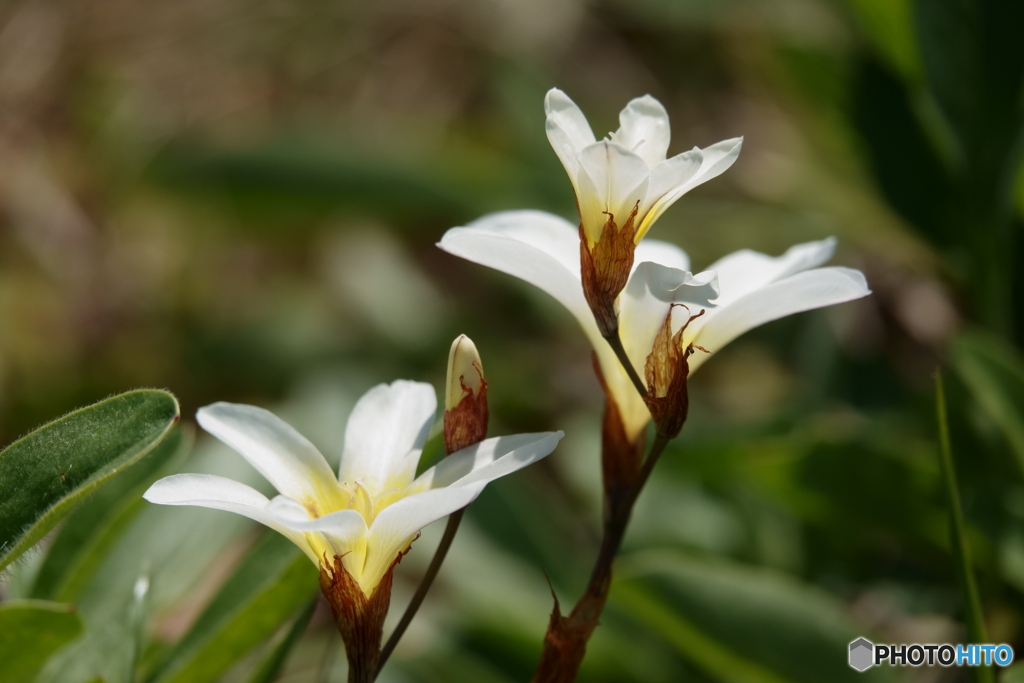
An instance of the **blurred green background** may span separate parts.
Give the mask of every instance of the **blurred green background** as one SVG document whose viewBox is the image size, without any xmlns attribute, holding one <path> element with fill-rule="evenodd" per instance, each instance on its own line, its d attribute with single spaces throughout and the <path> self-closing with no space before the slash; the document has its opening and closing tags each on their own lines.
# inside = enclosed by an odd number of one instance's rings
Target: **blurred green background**
<svg viewBox="0 0 1024 683">
<path fill-rule="evenodd" d="M 874 292 L 868 299 L 771 323 L 731 344 L 691 380 L 691 420 L 656 472 L 630 529 L 609 608 L 589 650 L 580 681 L 811 683 L 846 681 L 967 681 L 958 669 L 876 669 L 861 675 L 846 667 L 846 644 L 858 635 L 889 643 L 964 641 L 963 614 L 938 466 L 932 373 L 947 367 L 954 450 L 990 640 L 1024 647 L 1024 183 L 1020 177 L 1024 6 L 1013 0 L 383 0 L 374 3 L 291 0 L 184 0 L 168 3 L 115 0 L 8 0 L 0 4 L 0 440 L 4 443 L 70 409 L 140 385 L 171 389 L 188 423 L 198 407 L 220 399 L 272 407 L 336 461 L 351 404 L 371 385 L 401 377 L 442 384 L 450 341 L 466 332 L 481 350 L 490 385 L 492 434 L 564 428 L 564 444 L 541 464 L 491 486 L 474 505 L 430 597 L 380 681 L 522 682 L 532 673 L 551 606 L 548 579 L 565 606 L 577 599 L 595 553 L 600 519 L 598 450 L 601 399 L 586 340 L 559 305 L 510 277 L 449 256 L 433 246 L 446 229 L 495 210 L 533 207 L 573 216 L 572 189 L 544 134 L 543 95 L 555 85 L 577 100 L 598 133 L 616 129 L 619 108 L 644 92 L 661 99 L 671 115 L 674 153 L 743 134 L 744 150 L 732 170 L 684 198 L 660 220 L 650 235 L 685 247 L 697 269 L 740 247 L 778 254 L 794 243 L 838 235 L 838 263 L 863 269 Z M 158 448 L 147 468 L 80 508 L 104 536 L 79 554 L 86 559 L 61 586 L 40 569 L 59 565 L 42 547 L 8 573 L 2 595 L 76 603 L 86 631 L 45 666 L 42 682 L 248 680 L 315 590 L 315 568 L 261 527 L 223 512 L 138 505 L 139 483 L 156 470 L 209 471 L 259 483 L 241 458 L 199 434 L 193 455 Z M 322 605 L 286 659 L 281 681 L 343 681 L 345 654 Z M 399 567 L 391 617 L 399 616 L 441 533 L 431 527 Z M 143 637 L 131 636 L 132 587 L 141 570 L 152 577 Z"/>
</svg>

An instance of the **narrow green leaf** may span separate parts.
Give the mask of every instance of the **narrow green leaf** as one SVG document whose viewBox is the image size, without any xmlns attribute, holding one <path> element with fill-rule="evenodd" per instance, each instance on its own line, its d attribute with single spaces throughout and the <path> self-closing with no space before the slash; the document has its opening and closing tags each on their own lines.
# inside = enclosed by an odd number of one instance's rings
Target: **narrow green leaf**
<svg viewBox="0 0 1024 683">
<path fill-rule="evenodd" d="M 88 498 L 64 524 L 54 539 L 36 576 L 30 597 L 74 602 L 96 571 L 109 550 L 131 525 L 145 505 L 141 497 L 145 490 L 157 479 L 173 471 L 190 452 L 194 438 L 192 429 L 183 427 L 175 429 L 155 448 L 134 466 L 118 474 L 94 495 Z"/>
<path fill-rule="evenodd" d="M 940 465 L 946 491 L 951 524 L 950 537 L 965 605 L 967 630 L 969 642 L 976 644 L 988 643 L 979 595 L 971 565 L 970 553 L 960 499 L 950 441 L 944 388 L 941 373 L 937 371 L 935 376 L 936 398 L 936 411 L 939 439 L 939 447 Z M 994 676 L 992 668 L 979 666 L 972 669 L 972 676 L 977 683 L 994 683 Z"/>
<path fill-rule="evenodd" d="M 996 335 L 980 331 L 969 331 L 961 334 L 955 341 L 951 350 L 951 361 L 954 368 L 980 406 L 1004 434 L 1018 460 L 1020 467 L 1024 472 L 1024 359 L 1019 352 Z"/>
<path fill-rule="evenodd" d="M 0 683 L 22 683 L 33 680 L 52 654 L 81 634 L 83 625 L 72 605 L 32 600 L 9 602 L 0 606 Z"/>
<path fill-rule="evenodd" d="M 314 596 L 289 627 L 281 639 L 262 661 L 258 664 L 249 680 L 249 683 L 273 683 L 280 672 L 288 656 L 300 639 L 311 619 L 320 596 Z"/>
<path fill-rule="evenodd" d="M 74 412 L 46 425 L 15 442 L 0 452 L 0 569 L 5 567 L 45 535 L 79 501 L 119 471 L 135 462 L 148 452 L 163 438 L 178 419 L 179 409 L 176 399 L 166 391 L 140 390 L 119 395 Z"/>
<path fill-rule="evenodd" d="M 249 554 L 232 575 L 151 679 L 160 683 L 200 683 L 216 680 L 243 655 L 268 638 L 318 590 L 317 572 L 308 559 L 288 540 L 276 533 L 268 533 Z"/>
<path fill-rule="evenodd" d="M 679 654 L 717 679 L 738 683 L 801 683 L 875 681 L 892 680 L 888 669 L 873 669 L 861 674 L 847 665 L 849 643 L 862 634 L 850 622 L 841 603 L 826 592 L 775 571 L 725 562 L 700 560 L 678 553 L 653 553 L 622 563 L 620 575 L 627 577 L 615 583 L 611 595 L 613 605 L 661 635 Z"/>
</svg>

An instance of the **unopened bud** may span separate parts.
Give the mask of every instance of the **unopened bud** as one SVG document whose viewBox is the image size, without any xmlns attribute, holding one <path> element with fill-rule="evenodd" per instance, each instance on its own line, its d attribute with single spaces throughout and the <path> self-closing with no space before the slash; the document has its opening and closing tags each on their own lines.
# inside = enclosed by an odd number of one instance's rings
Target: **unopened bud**
<svg viewBox="0 0 1024 683">
<path fill-rule="evenodd" d="M 460 335 L 453 343 L 449 356 L 445 399 L 444 432 L 446 453 L 450 454 L 480 442 L 486 437 L 488 422 L 487 387 L 480 357 L 475 345 L 467 335 Z"/>
</svg>

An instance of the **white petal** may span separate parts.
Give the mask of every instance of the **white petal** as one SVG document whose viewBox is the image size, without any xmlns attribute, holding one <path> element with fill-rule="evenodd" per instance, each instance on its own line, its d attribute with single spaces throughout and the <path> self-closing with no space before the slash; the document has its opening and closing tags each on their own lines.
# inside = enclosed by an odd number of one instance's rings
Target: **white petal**
<svg viewBox="0 0 1024 683">
<path fill-rule="evenodd" d="M 416 494 L 398 501 L 384 509 L 373 521 L 368 536 L 368 551 L 360 583 L 364 591 L 373 590 L 400 552 L 406 548 L 420 530 L 431 523 L 465 507 L 477 497 L 486 484 L 481 482 L 474 485 L 437 489 Z"/>
<path fill-rule="evenodd" d="M 316 552 L 325 555 L 329 564 L 335 555 L 342 556 L 346 569 L 356 577 L 360 576 L 363 570 L 367 548 L 367 527 L 364 519 L 360 513 L 351 509 L 339 510 L 317 518 L 311 518 L 306 510 L 300 505 L 284 496 L 276 496 L 267 507 L 267 513 L 282 526 L 307 538 L 317 539 L 312 545 L 317 544 Z M 317 558 L 322 562 L 324 558 Z"/>
<path fill-rule="evenodd" d="M 856 270 L 840 267 L 829 267 L 801 272 L 766 286 L 743 297 L 716 311 L 714 315 L 698 328 L 692 341 L 714 352 L 721 350 L 726 344 L 747 331 L 770 321 L 800 312 L 853 300 L 867 296 L 870 292 L 863 274 Z M 694 370 L 709 358 L 708 354 L 698 353 L 690 357 L 690 369 Z"/>
<path fill-rule="evenodd" d="M 452 486 L 464 486 L 491 481 L 511 473 L 541 459 L 553 451 L 564 434 L 560 431 L 534 434 L 522 434 L 492 438 L 454 453 L 420 475 L 413 486 L 413 490 L 421 491 Z"/>
<path fill-rule="evenodd" d="M 670 128 L 668 114 L 661 103 L 649 95 L 632 100 L 619 114 L 620 128 L 612 135 L 612 139 L 638 155 L 652 168 L 665 160 L 670 141 Z"/>
<path fill-rule="evenodd" d="M 197 413 L 197 420 L 204 429 L 239 453 L 263 475 L 280 493 L 318 510 L 335 509 L 343 505 L 344 500 L 332 470 L 315 446 L 288 424 L 269 411 L 255 406 L 218 402 L 200 409 Z"/>
<path fill-rule="evenodd" d="M 708 270 L 714 270 L 718 272 L 723 295 L 716 303 L 723 306 L 770 283 L 802 271 L 822 265 L 832 258 L 836 244 L 836 238 L 829 238 L 824 240 L 796 245 L 792 247 L 782 256 L 774 257 L 750 250 L 741 250 L 726 256 L 710 266 Z"/>
<path fill-rule="evenodd" d="M 722 141 L 701 150 L 701 164 L 698 170 L 694 173 L 683 183 L 675 186 L 672 190 L 664 194 L 660 199 L 656 200 L 641 225 L 639 236 L 645 234 L 666 209 L 683 195 L 699 185 L 704 183 L 720 175 L 736 161 L 741 150 L 743 138 L 735 138 Z M 689 153 L 672 158 L 675 159 L 682 157 Z"/>
<path fill-rule="evenodd" d="M 578 195 L 581 219 L 587 235 L 594 242 L 599 238 L 601 230 L 608 218 L 606 212 L 614 217 L 620 228 L 637 203 L 642 204 L 646 197 L 650 171 L 643 159 L 617 143 L 606 140 L 602 140 L 583 149 L 579 154 Z"/>
<path fill-rule="evenodd" d="M 422 491 L 408 496 L 387 507 L 376 516 L 370 528 L 369 537 L 369 550 L 362 579 L 364 590 L 374 587 L 397 556 L 411 541 L 422 528 L 466 506 L 476 498 L 488 482 L 522 468 L 544 457 L 554 450 L 563 433 L 528 434 L 488 439 L 481 443 L 454 453 L 422 475 L 410 489 Z"/>
<path fill-rule="evenodd" d="M 681 315 L 694 315 L 703 310 L 713 309 L 715 305 L 711 301 L 719 296 L 719 287 L 717 275 L 713 270 L 694 275 L 688 272 L 666 267 L 655 263 L 645 262 L 640 265 L 628 283 L 620 303 L 620 332 L 624 347 L 640 373 L 652 348 L 655 337 L 664 322 L 672 304 L 677 303 L 686 305 L 690 312 Z"/>
<path fill-rule="evenodd" d="M 644 218 L 637 239 L 642 238 L 656 219 L 675 201 L 681 196 L 702 165 L 703 157 L 701 150 L 695 148 L 659 163 L 651 169 L 651 177 L 646 200 L 641 207 L 641 214 Z"/>
<path fill-rule="evenodd" d="M 349 417 L 345 434 L 345 443 L 339 470 L 339 480 L 344 483 L 361 482 L 372 495 L 391 489 L 403 489 L 412 482 L 423 445 L 435 420 L 437 403 L 434 388 L 429 384 L 402 380 L 398 380 L 389 385 L 381 384 L 368 391 L 357 403 Z"/>
<path fill-rule="evenodd" d="M 549 141 L 565 168 L 575 189 L 578 165 L 577 158 L 578 152 L 586 146 L 595 142 L 595 137 L 584 115 L 575 103 L 561 90 L 551 89 L 545 97 L 546 129 Z"/>
<path fill-rule="evenodd" d="M 683 271 L 690 271 L 690 260 L 686 252 L 674 244 L 658 240 L 646 239 L 637 244 L 634 256 L 633 272 L 642 262 L 651 262 Z"/>
<path fill-rule="evenodd" d="M 301 549 L 315 562 L 319 561 L 302 533 L 289 528 L 268 510 L 269 501 L 263 494 L 244 484 L 224 477 L 206 474 L 177 474 L 159 480 L 152 485 L 143 496 L 149 502 L 166 505 L 186 505 L 217 509 L 243 515 L 275 530 L 287 537 Z"/>
<path fill-rule="evenodd" d="M 515 276 L 539 288 L 556 299 L 572 313 L 592 338 L 601 339 L 584 296 L 580 276 L 580 241 L 577 228 L 560 217 L 542 211 L 512 211 L 490 214 L 477 220 L 467 226 L 448 230 L 437 246 L 452 254 Z"/>
</svg>

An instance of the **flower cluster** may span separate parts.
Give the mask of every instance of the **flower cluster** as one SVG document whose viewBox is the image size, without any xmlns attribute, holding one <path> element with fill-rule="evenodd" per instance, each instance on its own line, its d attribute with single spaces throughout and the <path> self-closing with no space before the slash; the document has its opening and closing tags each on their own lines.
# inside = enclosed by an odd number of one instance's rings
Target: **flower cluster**
<svg viewBox="0 0 1024 683">
<path fill-rule="evenodd" d="M 670 130 L 666 110 L 650 95 L 632 100 L 620 114 L 620 129 L 598 142 L 580 109 L 557 88 L 546 97 L 547 134 L 573 185 L 579 210 L 578 225 L 539 210 L 495 213 L 447 232 L 438 245 L 447 252 L 521 278 L 547 292 L 570 311 L 592 343 L 607 402 L 602 453 L 606 500 L 605 537 L 590 587 L 568 618 L 553 613 L 540 670 L 559 671 L 556 681 L 575 671 L 608 593 L 611 563 L 638 493 L 666 441 L 679 433 L 688 414 L 688 376 L 730 341 L 754 327 L 791 314 L 856 299 L 869 293 L 863 274 L 848 268 L 824 266 L 835 250 L 834 238 L 795 246 L 777 258 L 747 250 L 726 256 L 695 275 L 685 252 L 672 244 L 643 239 L 664 211 L 689 190 L 720 175 L 736 161 L 743 141 L 739 137 L 669 157 Z M 452 514 L 433 568 L 439 565 L 465 508 L 488 483 L 551 454 L 563 433 L 526 434 L 487 439 L 487 384 L 478 351 L 470 338 L 461 335 L 452 345 L 448 367 L 443 430 L 446 458 L 416 477 L 417 465 L 435 421 L 436 399 L 431 385 L 401 380 L 373 388 L 360 399 L 349 417 L 337 476 L 314 445 L 274 414 L 253 406 L 217 402 L 198 411 L 199 424 L 250 462 L 279 492 L 272 500 L 240 482 L 211 475 L 179 474 L 157 481 L 144 496 L 153 503 L 214 508 L 247 516 L 289 537 L 320 570 L 321 585 L 346 644 L 352 681 L 372 681 L 390 650 L 380 648 L 383 621 L 389 605 L 392 571 L 424 526 Z M 641 467 L 644 432 L 652 417 L 659 440 Z"/>
</svg>

